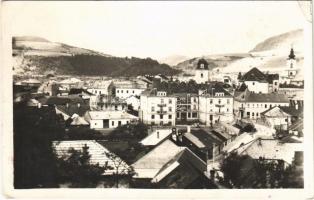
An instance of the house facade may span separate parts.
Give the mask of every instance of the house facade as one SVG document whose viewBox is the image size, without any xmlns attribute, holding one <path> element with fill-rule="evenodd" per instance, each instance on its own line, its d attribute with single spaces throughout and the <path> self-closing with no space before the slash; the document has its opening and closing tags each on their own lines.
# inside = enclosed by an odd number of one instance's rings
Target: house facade
<svg viewBox="0 0 314 200">
<path fill-rule="evenodd" d="M 148 90 L 142 93 L 141 97 L 140 98 L 140 105 L 139 116 L 141 121 L 146 124 L 165 126 L 163 125 L 173 126 L 175 125 L 176 111 L 176 97 L 171 95 L 167 95 L 167 92 L 163 91 L 158 91 L 155 89 L 151 90 Z"/>
<path fill-rule="evenodd" d="M 125 82 L 115 83 L 115 96 L 122 99 L 126 99 L 132 96 L 140 96 L 142 92 L 146 90 L 146 89 L 145 85 L 139 83 L 134 81 L 127 81 L 129 82 Z"/>
<path fill-rule="evenodd" d="M 210 87 L 199 96 L 199 121 L 202 123 L 206 124 L 208 126 L 221 121 L 229 122 L 233 120 L 233 97 L 230 93 L 225 90 L 220 86 L 216 84 Z"/>
<path fill-rule="evenodd" d="M 178 122 L 197 121 L 198 121 L 199 103 L 199 99 L 197 94 L 177 93 L 173 95 L 175 96 L 177 100 L 176 113 L 176 121 Z"/>
<path fill-rule="evenodd" d="M 260 94 L 256 94 L 258 93 L 250 92 L 247 88 L 245 91 L 238 94 L 234 97 L 234 108 L 233 106 L 235 116 L 239 118 L 244 118 L 257 119 L 261 117 L 261 113 L 269 109 L 270 108 L 277 106 L 289 106 L 289 100 L 285 95 L 276 93 Z"/>
</svg>

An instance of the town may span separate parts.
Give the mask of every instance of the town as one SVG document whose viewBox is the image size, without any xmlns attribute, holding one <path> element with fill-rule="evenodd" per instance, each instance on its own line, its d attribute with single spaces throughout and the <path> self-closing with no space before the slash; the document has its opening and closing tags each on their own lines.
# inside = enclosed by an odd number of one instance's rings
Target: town
<svg viewBox="0 0 314 200">
<path fill-rule="evenodd" d="M 20 188 L 46 187 L 133 188 L 217 189 L 238 188 L 303 188 L 303 133 L 303 119 L 304 83 L 303 74 L 299 70 L 298 56 L 292 48 L 286 50 L 286 56 L 282 62 L 286 62 L 285 70 L 275 73 L 262 70 L 258 67 L 253 67 L 245 72 L 226 72 L 210 68 L 207 59 L 199 58 L 195 65 L 193 75 L 146 74 L 134 77 L 84 76 L 47 74 L 41 75 L 14 76 L 13 92 L 14 112 L 14 127 L 15 177 L 24 177 L 24 179 L 15 179 L 15 187 Z M 34 173 L 28 172 L 26 168 L 32 168 Z"/>
</svg>

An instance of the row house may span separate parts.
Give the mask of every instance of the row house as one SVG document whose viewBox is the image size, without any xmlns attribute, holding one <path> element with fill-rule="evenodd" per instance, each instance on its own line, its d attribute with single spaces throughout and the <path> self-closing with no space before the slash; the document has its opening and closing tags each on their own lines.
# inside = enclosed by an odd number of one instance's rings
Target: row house
<svg viewBox="0 0 314 200">
<path fill-rule="evenodd" d="M 176 114 L 176 118 L 177 122 L 197 121 L 198 119 L 199 103 L 198 94 L 176 93 L 173 95 L 176 97 L 177 101 Z"/>
<path fill-rule="evenodd" d="M 265 74 L 259 70 L 260 69 L 254 67 L 249 71 L 245 74 L 243 76 L 239 75 L 238 79 L 239 84 L 245 84 L 249 90 L 249 91 L 257 93 L 266 93 L 277 92 L 279 88 L 279 75 L 277 74 Z"/>
<path fill-rule="evenodd" d="M 172 95 L 167 95 L 167 92 L 163 91 L 158 91 L 155 89 L 151 89 L 153 90 L 148 90 L 142 93 L 141 97 L 140 98 L 140 107 L 139 114 L 140 120 L 144 123 L 154 125 L 167 125 L 171 126 L 175 125 L 176 109 L 176 97 Z"/>
<path fill-rule="evenodd" d="M 223 87 L 217 84 L 216 84 L 211 86 L 206 90 L 201 93 L 199 97 L 199 121 L 202 123 L 206 124 L 207 126 L 222 121 L 229 122 L 233 120 L 233 96 L 228 92 L 222 88 Z"/>
<path fill-rule="evenodd" d="M 261 117 L 261 113 L 267 110 L 272 107 L 279 106 L 289 106 L 289 100 L 285 95 L 276 93 L 272 93 L 264 94 L 251 92 L 247 89 L 243 92 L 237 92 L 235 93 L 234 102 L 234 114 L 239 118 L 244 118 L 257 119 Z"/>
</svg>

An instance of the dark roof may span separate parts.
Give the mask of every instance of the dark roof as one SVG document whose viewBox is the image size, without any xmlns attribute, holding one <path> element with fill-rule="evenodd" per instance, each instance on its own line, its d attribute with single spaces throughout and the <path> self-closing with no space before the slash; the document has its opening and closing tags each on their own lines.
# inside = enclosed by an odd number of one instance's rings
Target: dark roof
<svg viewBox="0 0 314 200">
<path fill-rule="evenodd" d="M 228 91 L 224 89 L 222 85 L 218 83 L 213 83 L 215 84 L 210 84 L 208 88 L 206 90 L 206 94 L 211 96 L 214 95 L 214 97 L 216 93 L 224 93 L 224 96 L 232 96 Z"/>
<path fill-rule="evenodd" d="M 293 48 L 291 48 L 290 53 L 288 57 L 288 59 L 295 59 L 296 56 L 295 56 Z"/>
<path fill-rule="evenodd" d="M 91 108 L 87 105 L 81 105 L 79 106 L 74 104 L 74 105 L 72 104 L 67 105 L 69 106 L 63 105 L 58 105 L 57 108 L 61 111 L 65 113 L 70 116 L 72 116 L 74 114 L 78 114 L 80 116 L 84 116 L 84 114 Z"/>
<path fill-rule="evenodd" d="M 303 107 L 301 107 L 299 106 L 297 110 L 296 107 L 297 106 L 279 106 L 280 108 L 281 109 L 286 113 L 292 116 L 300 117 L 303 116 Z"/>
<path fill-rule="evenodd" d="M 67 103 L 70 104 L 78 104 L 76 103 L 84 104 L 84 100 L 82 98 L 78 97 L 77 98 L 75 97 L 70 97 L 72 98 L 66 97 L 61 97 L 51 96 L 53 97 L 49 97 L 45 103 L 45 104 L 50 105 L 66 105 Z"/>
<path fill-rule="evenodd" d="M 246 90 L 246 91 L 236 97 L 235 99 L 242 102 L 272 102 L 285 103 L 289 103 L 289 99 L 283 94 L 273 93 L 265 93 L 267 94 L 260 93 L 256 93 Z"/>
<path fill-rule="evenodd" d="M 186 134 L 191 134 L 199 140 L 204 146 L 209 147 L 213 147 L 213 144 L 220 144 L 224 142 L 225 140 L 220 137 L 217 136 L 211 132 L 211 131 L 200 128 L 201 129 L 191 129 L 191 132 L 189 133 L 185 133 L 186 138 L 192 142 L 193 143 L 195 143 L 195 141 L 193 141 L 187 137 L 188 135 Z"/>
<path fill-rule="evenodd" d="M 303 119 L 299 119 L 295 122 L 290 126 L 289 125 L 289 130 L 295 131 L 302 132 L 303 126 Z"/>
<path fill-rule="evenodd" d="M 80 88 L 71 88 L 69 92 L 69 95 L 78 94 L 83 94 L 84 93 L 88 95 L 94 95 L 92 93 L 87 91 L 87 90 Z"/>
<path fill-rule="evenodd" d="M 209 70 L 207 69 L 209 69 L 208 66 L 208 62 L 204 59 L 200 59 L 197 64 L 197 69 Z"/>
<path fill-rule="evenodd" d="M 185 188 L 189 185 L 196 179 L 200 176 L 203 176 L 205 171 L 206 171 L 206 163 L 204 162 L 199 158 L 192 152 L 187 148 L 175 155 L 176 156 L 172 159 L 160 169 L 156 176 L 161 173 L 166 169 L 172 164 L 177 161 L 180 165 L 160 181 L 159 186 L 163 188 Z"/>
<path fill-rule="evenodd" d="M 252 81 L 267 82 L 267 78 L 264 73 L 259 70 L 259 69 L 255 67 L 253 68 L 241 77 L 241 81 Z"/>
<path fill-rule="evenodd" d="M 279 74 L 266 74 L 266 78 L 268 83 L 272 84 L 274 80 L 279 80 Z"/>
</svg>

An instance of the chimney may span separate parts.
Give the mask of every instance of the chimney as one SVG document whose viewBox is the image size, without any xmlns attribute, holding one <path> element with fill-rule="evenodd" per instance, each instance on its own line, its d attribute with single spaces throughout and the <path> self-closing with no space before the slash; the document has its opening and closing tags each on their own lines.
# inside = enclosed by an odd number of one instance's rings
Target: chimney
<svg viewBox="0 0 314 200">
<path fill-rule="evenodd" d="M 190 133 L 191 131 L 191 126 L 189 124 L 187 127 L 187 133 Z"/>
<path fill-rule="evenodd" d="M 40 102 L 39 102 L 37 106 L 39 107 L 37 108 L 41 108 L 42 106 Z"/>
<path fill-rule="evenodd" d="M 79 108 L 80 107 L 80 103 L 77 103 L 77 107 Z"/>
<path fill-rule="evenodd" d="M 295 109 L 298 110 L 298 103 L 295 104 Z"/>
<path fill-rule="evenodd" d="M 157 131 L 157 139 L 159 139 L 159 131 Z"/>
<path fill-rule="evenodd" d="M 69 107 L 69 103 L 66 103 L 66 107 L 68 108 Z"/>
</svg>

